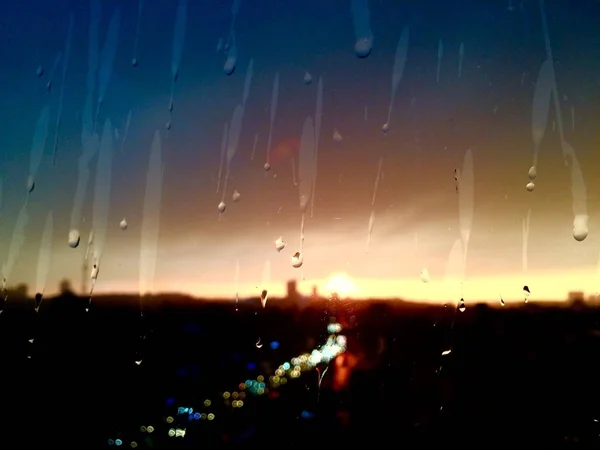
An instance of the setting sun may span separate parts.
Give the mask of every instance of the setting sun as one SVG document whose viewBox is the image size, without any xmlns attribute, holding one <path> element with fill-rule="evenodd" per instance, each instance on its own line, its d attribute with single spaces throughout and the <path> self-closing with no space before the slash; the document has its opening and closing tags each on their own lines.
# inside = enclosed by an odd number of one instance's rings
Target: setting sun
<svg viewBox="0 0 600 450">
<path fill-rule="evenodd" d="M 326 285 L 326 290 L 330 293 L 335 293 L 341 296 L 348 296 L 354 293 L 356 289 L 356 287 L 353 281 L 349 279 L 346 275 L 342 274 L 336 274 L 329 279 Z"/>
</svg>

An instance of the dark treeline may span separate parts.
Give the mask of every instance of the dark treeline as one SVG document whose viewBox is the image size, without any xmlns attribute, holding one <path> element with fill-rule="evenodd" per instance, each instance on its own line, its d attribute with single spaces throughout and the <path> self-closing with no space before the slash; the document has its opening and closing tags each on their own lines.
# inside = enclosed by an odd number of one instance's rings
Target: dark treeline
<svg viewBox="0 0 600 450">
<path fill-rule="evenodd" d="M 152 297 L 96 296 L 87 313 L 88 299 L 65 292 L 57 297 L 44 300 L 36 313 L 34 299 L 10 297 L 0 317 L 0 428 L 1 448 L 99 448 L 108 448 L 109 438 L 125 447 L 150 448 L 223 448 L 264 445 L 298 448 L 305 445 L 350 444 L 360 439 L 414 448 L 426 445 L 505 444 L 593 447 L 600 445 L 600 384 L 600 310 L 590 307 L 542 306 L 530 303 L 508 308 L 468 304 L 464 314 L 451 307 L 414 305 L 410 303 L 342 300 L 314 300 L 301 306 L 297 301 L 272 299 L 263 310 L 258 298 L 240 302 L 237 311 L 234 302 L 202 302 L 182 296 L 166 295 Z M 327 324 L 342 323 L 348 351 L 327 366 L 323 364 L 258 397 L 247 391 L 243 407 L 233 409 L 222 393 L 237 391 L 239 383 L 265 375 L 265 382 L 283 362 L 316 348 L 327 340 Z M 192 407 L 204 416 L 199 420 L 178 413 L 178 407 Z M 185 430 L 185 437 L 168 437 L 169 429 Z"/>
</svg>

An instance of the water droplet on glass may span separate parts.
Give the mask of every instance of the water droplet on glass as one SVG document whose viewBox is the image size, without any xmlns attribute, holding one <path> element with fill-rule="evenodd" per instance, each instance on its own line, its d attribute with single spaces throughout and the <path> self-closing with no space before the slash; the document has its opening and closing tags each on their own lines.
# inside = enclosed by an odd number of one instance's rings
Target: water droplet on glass
<svg viewBox="0 0 600 450">
<path fill-rule="evenodd" d="M 365 58 L 370 55 L 371 51 L 372 51 L 373 39 L 372 37 L 363 37 L 357 39 L 355 45 L 355 54 L 360 58 Z"/>
<path fill-rule="evenodd" d="M 387 134 L 389 130 L 389 125 L 390 124 L 386 123 L 382 126 L 382 132 L 385 134 Z"/>
<path fill-rule="evenodd" d="M 35 181 L 33 177 L 33 175 L 29 175 L 27 179 L 27 191 L 30 193 L 34 190 L 35 186 Z"/>
<path fill-rule="evenodd" d="M 166 122 L 165 126 L 166 130 L 170 130 L 171 128 L 171 122 L 169 121 L 167 122 Z"/>
<path fill-rule="evenodd" d="M 463 298 L 461 298 L 459 304 L 458 309 L 461 313 L 465 311 L 466 310 L 466 306 Z"/>
<path fill-rule="evenodd" d="M 46 85 L 46 88 L 47 92 L 50 92 L 52 87 L 52 81 L 48 81 Z"/>
<path fill-rule="evenodd" d="M 39 66 L 38 67 L 36 71 L 36 75 L 37 77 L 41 77 L 44 73 L 44 70 L 42 66 L 41 65 Z"/>
<path fill-rule="evenodd" d="M 263 167 L 266 173 L 267 172 L 269 171 L 271 167 L 269 163 L 265 163 Z"/>
<path fill-rule="evenodd" d="M 256 348 L 260 348 L 258 349 L 262 348 L 263 344 L 262 345 L 261 340 L 259 337 L 258 339 L 255 345 L 256 345 Z"/>
<path fill-rule="evenodd" d="M 537 175 L 537 170 L 535 166 L 532 166 L 529 170 L 528 172 L 528 176 L 530 180 L 530 181 L 534 181 L 536 179 Z"/>
<path fill-rule="evenodd" d="M 586 239 L 588 235 L 588 215 L 582 214 L 575 216 L 573 224 L 573 236 L 576 241 L 580 242 Z"/>
<path fill-rule="evenodd" d="M 136 67 L 138 66 L 138 62 L 137 58 L 133 57 L 135 58 L 132 58 L 131 63 L 132 67 Z"/>
<path fill-rule="evenodd" d="M 234 202 L 238 202 L 240 200 L 241 196 L 241 194 L 236 190 L 235 189 L 232 195 L 232 201 Z"/>
<path fill-rule="evenodd" d="M 80 240 L 80 234 L 78 230 L 76 229 L 72 229 L 69 231 L 68 238 L 68 244 L 71 248 L 75 248 L 78 247 Z"/>
<path fill-rule="evenodd" d="M 292 257 L 292 266 L 295 268 L 299 268 L 302 266 L 303 262 L 303 257 L 301 253 L 300 252 L 296 252 Z"/>
<path fill-rule="evenodd" d="M 428 271 L 427 268 L 423 268 L 421 271 L 421 281 L 425 283 L 428 283 L 430 280 L 430 276 Z"/>
<path fill-rule="evenodd" d="M 228 76 L 233 74 L 235 70 L 237 62 L 236 58 L 233 56 L 229 56 L 226 60 L 224 64 L 223 69 L 226 75 L 228 75 Z"/>
<path fill-rule="evenodd" d="M 125 231 L 128 227 L 128 224 L 125 218 L 123 218 L 120 223 L 119 225 L 121 230 Z"/>
<path fill-rule="evenodd" d="M 528 184 L 527 182 L 526 188 L 528 192 L 533 192 L 535 188 L 535 184 L 533 182 L 529 182 Z"/>
<path fill-rule="evenodd" d="M 99 272 L 99 265 L 98 263 L 94 263 L 92 267 L 90 277 L 93 281 L 97 280 L 97 279 Z"/>
<path fill-rule="evenodd" d="M 528 299 L 531 294 L 531 292 L 528 286 L 526 285 L 524 286 L 523 287 L 523 292 L 525 296 L 525 303 L 529 302 L 528 301 Z"/>
<path fill-rule="evenodd" d="M 504 301 L 502 296 L 500 296 L 500 302 L 501 306 L 505 306 L 505 301 Z"/>
<path fill-rule="evenodd" d="M 333 138 L 334 142 L 341 142 L 343 139 L 342 135 L 341 135 L 337 129 L 334 129 Z"/>
<path fill-rule="evenodd" d="M 275 242 L 275 247 L 278 252 L 282 251 L 285 248 L 286 244 L 281 235 Z"/>
<path fill-rule="evenodd" d="M 226 209 L 226 204 L 224 202 L 220 202 L 218 205 L 218 209 L 219 213 L 224 213 L 224 212 Z"/>
<path fill-rule="evenodd" d="M 168 109 L 171 113 L 172 112 L 174 107 L 174 103 L 173 100 L 170 100 Z"/>
<path fill-rule="evenodd" d="M 303 79 L 304 83 L 304 84 L 308 85 L 312 83 L 312 75 L 307 71 L 306 71 Z"/>
<path fill-rule="evenodd" d="M 266 290 L 262 290 L 260 299 L 262 307 L 265 308 L 266 306 L 267 301 L 268 297 L 268 291 Z"/>
</svg>

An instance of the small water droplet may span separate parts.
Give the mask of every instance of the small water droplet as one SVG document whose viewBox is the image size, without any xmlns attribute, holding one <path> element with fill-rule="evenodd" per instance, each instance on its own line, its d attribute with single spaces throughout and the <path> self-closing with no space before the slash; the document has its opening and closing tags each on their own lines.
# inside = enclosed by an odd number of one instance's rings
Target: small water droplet
<svg viewBox="0 0 600 450">
<path fill-rule="evenodd" d="M 35 181 L 33 175 L 29 175 L 27 179 L 27 191 L 30 193 L 34 190 L 35 186 Z"/>
<path fill-rule="evenodd" d="M 76 229 L 71 229 L 68 234 L 68 244 L 71 248 L 75 248 L 78 247 L 80 240 L 80 234 L 78 230 Z"/>
<path fill-rule="evenodd" d="M 94 263 L 92 267 L 90 277 L 93 281 L 97 280 L 99 272 L 99 265 L 98 263 Z"/>
<path fill-rule="evenodd" d="M 271 169 L 271 167 L 269 163 L 265 163 L 263 167 L 264 171 L 267 172 Z"/>
<path fill-rule="evenodd" d="M 526 285 L 524 286 L 523 287 L 523 292 L 525 296 L 525 303 L 529 302 L 528 301 L 528 299 L 531 294 L 531 292 L 528 286 Z"/>
<path fill-rule="evenodd" d="M 41 65 L 37 67 L 36 74 L 37 77 L 41 77 L 44 73 L 44 70 L 42 66 Z"/>
<path fill-rule="evenodd" d="M 529 192 L 533 192 L 535 188 L 535 184 L 532 182 L 528 182 L 526 186 L 526 190 Z"/>
<path fill-rule="evenodd" d="M 343 139 L 342 135 L 341 135 L 337 129 L 334 129 L 333 136 L 333 138 L 334 142 L 338 142 L 338 143 L 342 141 Z"/>
<path fill-rule="evenodd" d="M 262 348 L 263 344 L 262 345 L 261 340 L 259 337 L 258 339 L 255 345 L 256 345 L 256 348 L 260 348 L 258 349 Z"/>
<path fill-rule="evenodd" d="M 137 67 L 138 65 L 138 59 L 134 57 L 135 58 L 132 58 L 131 62 L 131 66 L 133 67 Z"/>
<path fill-rule="evenodd" d="M 530 180 L 530 181 L 534 181 L 536 179 L 537 175 L 537 170 L 535 166 L 532 166 L 529 170 L 528 172 L 528 176 Z"/>
<path fill-rule="evenodd" d="M 356 55 L 360 58 L 365 58 L 370 55 L 371 51 L 372 51 L 373 39 L 372 37 L 361 37 L 356 40 L 354 49 Z"/>
<path fill-rule="evenodd" d="M 266 290 L 262 290 L 260 299 L 262 307 L 265 308 L 266 306 L 267 301 L 268 297 L 268 291 Z"/>
<path fill-rule="evenodd" d="M 168 109 L 169 109 L 170 112 L 172 112 L 174 107 L 174 103 L 173 100 L 170 100 Z"/>
<path fill-rule="evenodd" d="M 237 60 L 235 56 L 229 56 L 226 60 L 224 64 L 223 69 L 226 75 L 228 75 L 228 76 L 233 74 L 236 68 Z"/>
<path fill-rule="evenodd" d="M 588 215 L 582 214 L 575 216 L 573 224 L 573 236 L 576 241 L 580 242 L 586 239 L 588 235 Z"/>
<path fill-rule="evenodd" d="M 282 251 L 285 248 L 286 244 L 281 235 L 275 242 L 275 247 L 278 252 Z"/>
<path fill-rule="evenodd" d="M 306 71 L 303 79 L 304 83 L 304 84 L 308 85 L 312 83 L 312 75 L 307 71 Z"/>
<path fill-rule="evenodd" d="M 461 298 L 459 304 L 458 309 L 461 313 L 465 311 L 466 310 L 466 306 L 463 298 Z"/>
<path fill-rule="evenodd" d="M 224 202 L 220 202 L 218 205 L 218 209 L 219 213 L 224 213 L 226 209 L 226 204 Z"/>
<path fill-rule="evenodd" d="M 505 306 L 505 301 L 504 301 L 502 296 L 500 296 L 500 302 L 501 306 Z"/>
<path fill-rule="evenodd" d="M 166 130 L 170 130 L 171 128 L 171 122 L 169 121 L 167 121 L 165 125 Z"/>
<path fill-rule="evenodd" d="M 240 200 L 241 196 L 241 194 L 236 190 L 235 189 L 232 195 L 232 201 L 234 202 L 238 202 Z"/>
<path fill-rule="evenodd" d="M 120 222 L 119 226 L 121 230 L 125 231 L 128 227 L 128 224 L 125 218 L 123 218 Z"/>
<path fill-rule="evenodd" d="M 387 134 L 389 130 L 389 125 L 390 124 L 386 123 L 382 126 L 382 132 L 385 134 Z"/>
<path fill-rule="evenodd" d="M 52 88 L 52 81 L 48 81 L 46 85 L 46 88 L 47 92 L 50 92 Z"/>
<path fill-rule="evenodd" d="M 423 268 L 421 271 L 421 281 L 425 283 L 428 283 L 430 280 L 430 276 L 427 268 Z"/>
<path fill-rule="evenodd" d="M 295 268 L 299 268 L 302 266 L 303 262 L 303 257 L 301 253 L 300 252 L 296 252 L 292 257 L 292 266 Z"/>
</svg>

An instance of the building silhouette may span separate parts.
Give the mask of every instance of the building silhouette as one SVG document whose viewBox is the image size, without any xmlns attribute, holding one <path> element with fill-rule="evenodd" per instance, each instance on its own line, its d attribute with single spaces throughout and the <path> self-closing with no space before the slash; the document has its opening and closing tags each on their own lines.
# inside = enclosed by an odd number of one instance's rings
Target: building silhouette
<svg viewBox="0 0 600 450">
<path fill-rule="evenodd" d="M 297 288 L 297 281 L 295 280 L 289 280 L 287 283 L 287 295 L 288 299 L 293 300 L 297 300 L 299 296 L 299 294 Z"/>
</svg>

